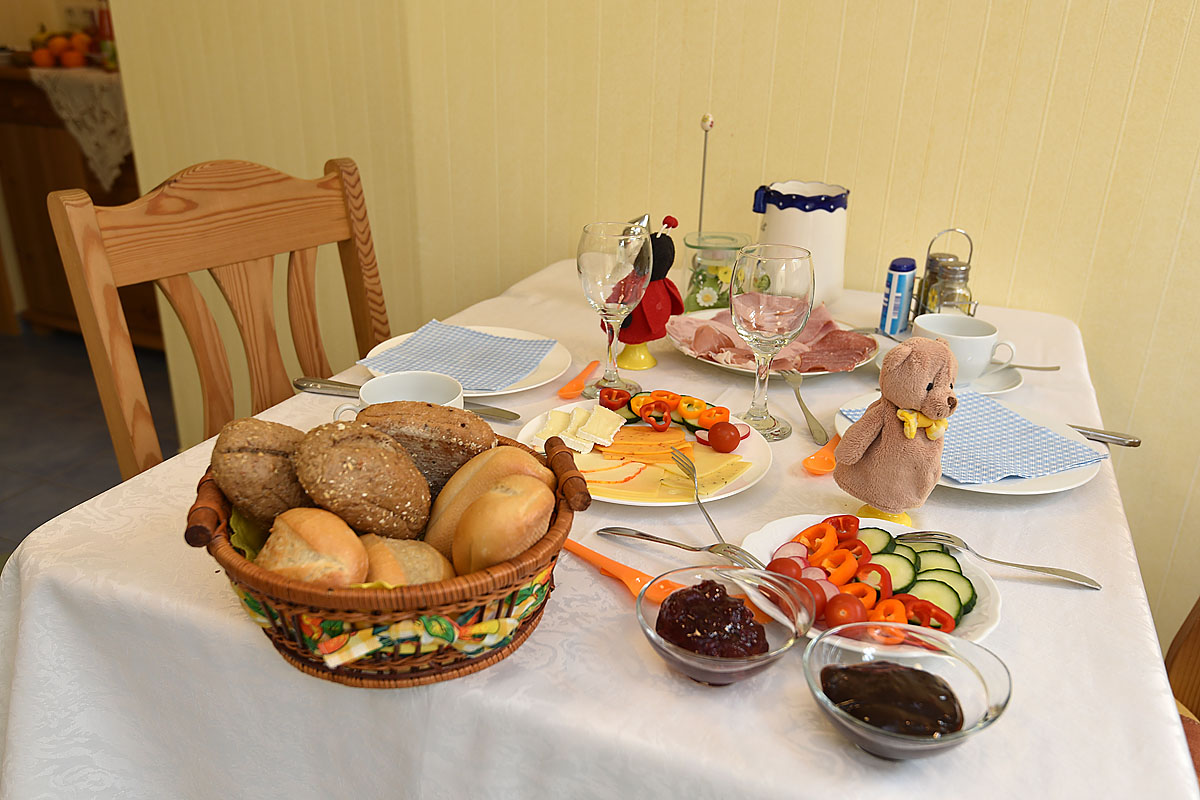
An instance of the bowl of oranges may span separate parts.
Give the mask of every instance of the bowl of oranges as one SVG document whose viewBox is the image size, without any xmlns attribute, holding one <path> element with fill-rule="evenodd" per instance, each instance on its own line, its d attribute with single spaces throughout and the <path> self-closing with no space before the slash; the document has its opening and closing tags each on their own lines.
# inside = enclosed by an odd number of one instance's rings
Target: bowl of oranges
<svg viewBox="0 0 1200 800">
<path fill-rule="evenodd" d="M 69 34 L 55 34 L 50 36 L 32 50 L 30 57 L 33 67 L 54 67 L 58 66 L 70 68 L 85 66 L 92 43 L 92 38 L 82 31 Z"/>
</svg>

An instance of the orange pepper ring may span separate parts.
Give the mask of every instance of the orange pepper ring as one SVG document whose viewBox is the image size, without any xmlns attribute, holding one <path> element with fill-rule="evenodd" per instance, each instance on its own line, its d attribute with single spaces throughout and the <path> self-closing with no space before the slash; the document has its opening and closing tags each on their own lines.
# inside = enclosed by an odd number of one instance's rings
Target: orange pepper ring
<svg viewBox="0 0 1200 800">
<path fill-rule="evenodd" d="M 874 587 L 869 584 L 863 583 L 852 583 L 844 586 L 840 587 L 840 592 L 857 597 L 864 605 L 867 611 L 871 611 L 874 607 L 876 603 L 878 594 Z"/>
<path fill-rule="evenodd" d="M 847 583 L 854 577 L 858 570 L 858 561 L 848 549 L 835 549 L 816 564 L 829 572 L 828 580 L 836 586 L 840 586 Z M 811 564 L 813 559 L 809 558 Z"/>
<path fill-rule="evenodd" d="M 898 645 L 904 643 L 907 637 L 905 633 L 899 629 L 882 626 L 871 626 L 868 630 L 868 634 L 879 643 L 887 645 Z"/>
</svg>

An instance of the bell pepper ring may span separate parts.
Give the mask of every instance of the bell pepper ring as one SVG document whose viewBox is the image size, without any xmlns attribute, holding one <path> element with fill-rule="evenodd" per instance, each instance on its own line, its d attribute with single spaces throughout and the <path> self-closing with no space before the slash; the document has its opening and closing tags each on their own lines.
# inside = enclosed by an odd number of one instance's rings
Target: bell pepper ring
<svg viewBox="0 0 1200 800">
<path fill-rule="evenodd" d="M 848 549 L 835 549 L 817 564 L 829 572 L 829 581 L 838 586 L 844 586 L 855 576 L 858 570 L 858 564 L 853 554 Z"/>
<path fill-rule="evenodd" d="M 697 418 L 697 425 L 702 428 L 707 429 L 718 422 L 728 422 L 730 417 L 730 412 L 728 408 L 723 406 L 715 406 L 705 409 Z"/>
<path fill-rule="evenodd" d="M 681 395 L 665 390 L 653 390 L 650 395 L 651 399 L 663 402 L 667 405 L 668 411 L 675 411 L 681 402 Z"/>
<path fill-rule="evenodd" d="M 694 397 L 688 396 L 681 396 L 676 410 L 686 420 L 696 420 L 704 410 L 708 408 L 708 404 L 704 401 Z"/>
<path fill-rule="evenodd" d="M 629 392 L 623 389 L 615 388 L 603 388 L 600 392 L 598 398 L 600 405 L 607 409 L 615 411 L 621 409 L 629 403 L 631 396 Z"/>
<path fill-rule="evenodd" d="M 900 629 L 882 626 L 872 626 L 868 628 L 869 635 L 876 641 L 883 644 L 892 646 L 902 644 L 909 638 L 905 632 Z M 867 614 L 870 621 L 893 621 L 891 620 L 884 620 L 877 610 L 873 610 Z"/>
<path fill-rule="evenodd" d="M 839 541 L 835 549 L 840 550 L 846 550 L 854 554 L 860 568 L 864 565 L 870 562 L 872 554 L 866 544 L 860 540 L 856 539 L 848 539 L 850 540 Z"/>
<path fill-rule="evenodd" d="M 891 599 L 893 590 L 891 575 L 882 565 L 874 563 L 863 563 L 860 561 L 858 570 L 856 574 L 857 579 L 862 582 L 867 582 L 874 586 L 877 585 L 866 580 L 868 575 L 875 574 L 879 580 L 877 587 L 881 599 Z"/>
<path fill-rule="evenodd" d="M 792 540 L 803 544 L 808 547 L 810 552 L 809 557 L 810 563 L 819 564 L 823 558 L 833 552 L 837 543 L 837 534 L 835 529 L 827 523 L 822 522 L 805 529 L 795 536 Z"/>
<path fill-rule="evenodd" d="M 660 432 L 668 429 L 671 424 L 670 410 L 664 402 L 659 400 L 652 400 L 641 405 L 639 413 L 640 418 L 649 424 L 653 430 Z"/>
<path fill-rule="evenodd" d="M 903 602 L 890 598 L 888 599 L 880 599 L 869 613 L 868 617 L 869 621 L 876 621 L 900 623 L 907 623 L 907 616 Z"/>
<path fill-rule="evenodd" d="M 877 591 L 872 585 L 864 583 L 851 583 L 840 587 L 841 592 L 858 598 L 864 605 L 869 613 L 874 607 L 877 601 Z"/>
<path fill-rule="evenodd" d="M 838 532 L 838 540 L 845 541 L 856 538 L 860 526 L 860 522 L 859 518 L 853 515 L 837 515 L 826 518 L 823 522 L 833 525 Z"/>
</svg>

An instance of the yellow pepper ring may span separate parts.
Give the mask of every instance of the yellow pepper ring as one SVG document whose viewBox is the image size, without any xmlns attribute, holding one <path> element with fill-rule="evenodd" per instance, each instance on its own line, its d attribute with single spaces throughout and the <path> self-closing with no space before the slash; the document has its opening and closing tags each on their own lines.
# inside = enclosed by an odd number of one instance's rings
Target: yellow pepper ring
<svg viewBox="0 0 1200 800">
<path fill-rule="evenodd" d="M 689 420 L 698 418 L 701 413 L 709 407 L 706 402 L 700 399 L 689 396 L 681 396 L 678 407 L 678 411 L 682 417 Z"/>
</svg>

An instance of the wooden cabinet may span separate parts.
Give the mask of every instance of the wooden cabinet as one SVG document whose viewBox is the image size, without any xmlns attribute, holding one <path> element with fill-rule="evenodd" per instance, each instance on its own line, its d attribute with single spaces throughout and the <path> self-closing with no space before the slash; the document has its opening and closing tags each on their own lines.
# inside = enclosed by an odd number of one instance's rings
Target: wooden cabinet
<svg viewBox="0 0 1200 800">
<path fill-rule="evenodd" d="M 18 260 L 16 267 L 23 285 L 27 306 L 21 315 L 35 327 L 80 330 L 47 211 L 46 198 L 51 190 L 83 188 L 98 206 L 118 205 L 137 199 L 139 192 L 132 156 L 127 158 L 113 187 L 105 192 L 87 165 L 85 157 L 40 88 L 31 83 L 27 70 L 0 66 L 0 179 Z M 162 337 L 152 283 L 124 287 L 119 291 L 134 344 L 162 349 Z"/>
</svg>

